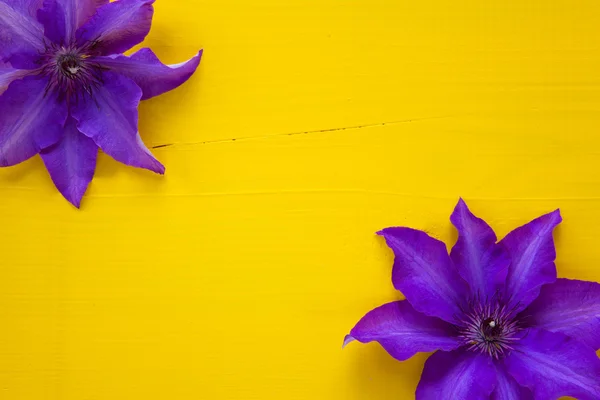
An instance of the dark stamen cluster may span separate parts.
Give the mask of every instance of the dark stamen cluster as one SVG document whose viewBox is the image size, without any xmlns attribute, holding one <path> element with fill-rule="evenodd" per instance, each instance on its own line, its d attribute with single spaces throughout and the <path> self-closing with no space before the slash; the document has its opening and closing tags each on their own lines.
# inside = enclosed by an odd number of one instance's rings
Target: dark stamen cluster
<svg viewBox="0 0 600 400">
<path fill-rule="evenodd" d="M 104 68 L 90 58 L 94 53 L 95 42 L 79 45 L 60 45 L 52 44 L 46 45 L 45 51 L 42 55 L 40 60 L 41 66 L 40 70 L 42 74 L 50 78 L 46 91 L 47 93 L 54 90 L 62 97 L 77 100 L 78 97 L 87 94 L 91 96 L 94 89 L 99 86 L 102 82 L 101 72 Z"/>
<path fill-rule="evenodd" d="M 497 359 L 504 355 L 507 351 L 512 350 L 512 344 L 519 339 L 515 336 L 519 330 L 517 322 L 514 316 L 514 310 L 504 305 L 496 304 L 478 304 L 473 307 L 471 311 L 465 314 L 463 322 L 460 337 L 464 339 L 465 343 L 470 350 L 477 351 Z"/>
</svg>

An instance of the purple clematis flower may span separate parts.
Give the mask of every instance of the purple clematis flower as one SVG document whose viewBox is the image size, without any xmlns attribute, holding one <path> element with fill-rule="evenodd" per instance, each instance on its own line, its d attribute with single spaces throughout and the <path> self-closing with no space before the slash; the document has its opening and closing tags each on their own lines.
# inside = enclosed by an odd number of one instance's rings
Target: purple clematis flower
<svg viewBox="0 0 600 400">
<path fill-rule="evenodd" d="M 492 399 L 497 400 L 556 399 L 562 396 L 571 396 L 580 399 L 600 399 L 600 360 L 595 353 L 600 347 L 600 285 L 593 282 L 557 279 L 552 231 L 562 221 L 558 210 L 542 216 L 511 232 L 498 243 L 494 232 L 485 222 L 472 214 L 461 199 L 450 218 L 459 233 L 458 240 L 448 256 L 445 244 L 418 230 L 401 227 L 387 228 L 380 232 L 395 254 L 392 277 L 393 285 L 405 295 L 406 300 L 386 304 L 367 313 L 345 339 L 344 345 L 356 340 L 362 343 L 376 341 L 397 360 L 406 360 L 418 352 L 436 352 L 427 360 L 415 397 L 420 400 L 450 399 L 455 400 Z"/>
<path fill-rule="evenodd" d="M 120 54 L 141 42 L 150 31 L 154 0 L 120 0 L 113 2 L 106 0 L 0 0 L 0 166 L 12 166 L 40 154 L 56 186 L 66 199 L 78 207 L 95 170 L 98 148 L 122 163 L 163 174 L 166 168 L 154 157 L 142 142 L 138 130 L 138 102 L 172 90 L 186 81 L 195 71 L 199 64 L 202 51 L 186 62 L 169 66 L 162 64 L 150 49 L 142 49 L 130 56 Z"/>
</svg>

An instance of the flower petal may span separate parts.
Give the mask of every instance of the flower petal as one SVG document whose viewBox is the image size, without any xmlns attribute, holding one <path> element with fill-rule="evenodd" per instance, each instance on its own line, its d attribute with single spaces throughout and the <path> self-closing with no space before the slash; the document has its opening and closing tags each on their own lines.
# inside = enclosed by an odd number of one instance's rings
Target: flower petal
<svg viewBox="0 0 600 400">
<path fill-rule="evenodd" d="M 202 54 L 202 50 L 195 56 L 189 60 L 183 63 L 174 65 L 164 65 L 150 49 L 144 48 L 135 53 L 129 57 L 125 56 L 109 57 L 98 57 L 96 62 L 116 72 L 124 75 L 130 78 L 143 89 L 142 101 L 159 95 L 174 89 L 188 80 L 196 70 L 200 62 Z"/>
<path fill-rule="evenodd" d="M 537 297 L 542 285 L 554 282 L 557 276 L 554 262 L 556 255 L 552 234 L 553 230 L 562 220 L 559 210 L 542 216 L 510 232 L 500 243 L 509 253 L 512 262 L 508 272 L 506 283 L 506 292 L 507 300 L 515 306 L 515 311 L 521 311 Z"/>
<path fill-rule="evenodd" d="M 77 32 L 77 36 L 80 41 L 98 41 L 97 49 L 104 55 L 122 53 L 143 41 L 150 30 L 154 10 L 152 5 L 155 0 L 119 0 L 105 5 L 99 8 L 94 16 L 84 25 Z"/>
<path fill-rule="evenodd" d="M 383 236 L 395 255 L 392 278 L 395 288 L 403 293 L 412 306 L 418 311 L 430 316 L 436 316 L 448 322 L 459 322 L 460 310 L 460 299 L 467 286 L 456 270 L 448 254 L 444 243 L 429 236 L 424 232 L 408 228 L 396 227 L 385 229 L 377 233 Z"/>
<path fill-rule="evenodd" d="M 529 389 L 519 385 L 515 379 L 507 372 L 505 366 L 500 362 L 496 364 L 496 372 L 497 382 L 494 391 L 491 396 L 491 400 L 529 400 L 533 399 L 533 395 Z"/>
<path fill-rule="evenodd" d="M 416 400 L 438 400 L 442 399 L 463 400 L 471 400 L 488 399 L 494 387 L 496 381 L 495 370 L 490 357 L 462 349 L 449 352 L 437 351 L 426 361 L 422 375 L 416 391 Z"/>
<path fill-rule="evenodd" d="M 41 25 L 29 14 L 28 9 L 29 4 L 22 1 L 14 1 L 0 0 L 0 59 L 6 61 L 11 61 L 15 65 L 21 67 L 35 67 L 34 61 L 39 52 L 44 49 L 43 40 L 43 30 Z"/>
<path fill-rule="evenodd" d="M 462 344 L 456 333 L 455 329 L 449 324 L 439 319 L 426 316 L 418 312 L 405 300 L 386 304 L 371 311 L 365 315 L 351 331 L 344 344 L 347 344 L 354 339 L 362 343 L 377 341 L 390 355 L 401 361 L 408 359 L 418 352 L 430 352 L 436 350 L 452 350 L 457 348 Z"/>
<path fill-rule="evenodd" d="M 44 94 L 47 80 L 34 77 L 26 77 L 11 83 L 7 90 L 0 97 L 0 109 L 2 113 L 0 117 L 0 166 L 11 166 L 24 161 L 59 141 L 63 131 L 63 127 L 67 117 L 67 109 L 65 103 L 58 100 L 58 96 Z"/>
<path fill-rule="evenodd" d="M 94 175 L 98 150 L 98 147 L 93 140 L 84 135 L 77 130 L 75 120 L 69 118 L 64 129 L 64 133 L 62 138 L 58 143 L 53 146 L 41 151 L 41 157 L 45 164 L 56 187 L 66 199 L 79 209 L 81 200 L 86 190 Z"/>
<path fill-rule="evenodd" d="M 510 258 L 502 246 L 496 244 L 496 235 L 486 222 L 471 213 L 464 201 L 460 199 L 450 219 L 459 232 L 459 237 L 451 252 L 450 256 L 462 277 L 469 285 L 473 294 L 479 296 L 483 296 L 495 292 L 504 284 L 510 262 Z"/>
<path fill-rule="evenodd" d="M 11 82 L 17 79 L 19 79 L 27 75 L 28 71 L 24 70 L 16 69 L 10 66 L 10 64 L 4 63 L 0 63 L 0 94 L 2 94 L 8 87 Z"/>
<path fill-rule="evenodd" d="M 543 286 L 538 297 L 522 314 L 521 318 L 534 327 L 554 332 L 560 332 L 588 345 L 596 350 L 600 349 L 600 284 L 593 282 L 563 279 L 558 279 L 556 282 Z"/>
<path fill-rule="evenodd" d="M 583 400 L 600 398 L 600 360 L 593 349 L 561 333 L 556 333 L 533 329 L 515 345 L 515 349 L 506 357 L 505 362 L 509 372 L 521 386 L 525 386 L 531 389 L 536 399 L 556 399 L 562 396 L 571 396 Z"/>
<path fill-rule="evenodd" d="M 95 13 L 97 8 L 103 5 L 108 4 L 109 0 L 44 0 L 43 7 L 38 11 L 37 15 L 38 19 L 44 27 L 45 36 L 54 42 L 62 44 L 71 42 L 75 37 L 75 32 Z"/>
<path fill-rule="evenodd" d="M 10 6 L 14 9 L 18 10 L 24 14 L 28 15 L 35 18 L 37 10 L 41 7 L 44 0 L 0 0 L 2 1 Z"/>
<path fill-rule="evenodd" d="M 138 115 L 137 108 L 142 94 L 140 88 L 129 78 L 107 71 L 103 76 L 103 85 L 94 90 L 93 99 L 87 98 L 73 105 L 72 112 L 73 117 L 78 121 L 77 128 L 84 134 L 89 137 L 106 153 L 118 161 L 131 166 L 148 169 L 157 173 L 163 174 L 165 170 L 163 165 L 158 162 L 142 142 L 138 132 Z"/>
</svg>

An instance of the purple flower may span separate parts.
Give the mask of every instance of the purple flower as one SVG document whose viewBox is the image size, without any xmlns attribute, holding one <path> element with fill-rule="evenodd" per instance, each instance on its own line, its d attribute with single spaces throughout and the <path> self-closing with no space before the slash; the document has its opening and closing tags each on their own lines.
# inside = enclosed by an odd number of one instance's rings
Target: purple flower
<svg viewBox="0 0 600 400">
<path fill-rule="evenodd" d="M 388 228 L 380 232 L 395 254 L 392 277 L 393 285 L 405 295 L 406 300 L 386 304 L 367 313 L 346 337 L 344 345 L 356 340 L 362 343 L 376 341 L 397 360 L 406 360 L 418 352 L 435 352 L 426 362 L 416 394 L 418 400 L 461 399 L 517 400 L 522 399 L 556 399 L 562 396 L 571 396 L 580 399 L 600 399 L 600 360 L 595 353 L 600 347 L 600 285 L 593 282 L 557 279 L 552 231 L 561 221 L 560 211 L 556 210 L 512 231 L 498 243 L 494 232 L 485 222 L 472 214 L 461 199 L 450 218 L 460 235 L 449 256 L 445 244 L 420 231 L 402 227 Z"/>
<path fill-rule="evenodd" d="M 162 64 L 150 49 L 142 49 L 130 56 L 120 54 L 141 42 L 150 30 L 154 0 L 121 0 L 109 3 L 109 0 L 0 0 L 0 166 L 13 166 L 40 153 L 54 183 L 67 200 L 78 207 L 95 170 L 98 147 L 119 162 L 163 174 L 166 168 L 154 157 L 142 142 L 138 130 L 138 102 L 172 90 L 186 81 L 195 71 L 200 61 L 202 51 L 187 62 L 169 66 Z"/>
</svg>

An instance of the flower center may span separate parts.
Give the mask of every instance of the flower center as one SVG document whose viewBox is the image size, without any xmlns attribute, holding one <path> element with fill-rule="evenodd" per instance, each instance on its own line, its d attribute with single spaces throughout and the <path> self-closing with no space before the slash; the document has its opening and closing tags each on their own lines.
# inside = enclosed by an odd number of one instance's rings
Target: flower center
<svg viewBox="0 0 600 400">
<path fill-rule="evenodd" d="M 46 91 L 54 90 L 57 91 L 59 95 L 77 99 L 81 95 L 90 94 L 91 96 L 93 88 L 101 83 L 101 79 L 100 72 L 103 68 L 89 58 L 93 53 L 93 44 L 86 44 L 81 46 L 75 45 L 63 45 L 49 44 L 41 58 L 41 65 L 40 74 L 49 77 L 49 83 Z"/>
<path fill-rule="evenodd" d="M 473 351 L 477 351 L 497 359 L 504 355 L 507 351 L 512 350 L 512 344 L 519 339 L 515 336 L 519 330 L 516 319 L 514 317 L 512 311 L 505 306 L 497 305 L 494 306 L 486 305 L 484 306 L 475 306 L 471 312 L 466 314 L 460 336 L 465 342 L 469 349 Z"/>
<path fill-rule="evenodd" d="M 62 73 L 69 77 L 73 79 L 76 74 L 82 69 L 82 65 L 83 61 L 79 55 L 75 54 L 64 54 L 66 55 L 61 55 L 57 57 L 57 66 Z"/>
</svg>

